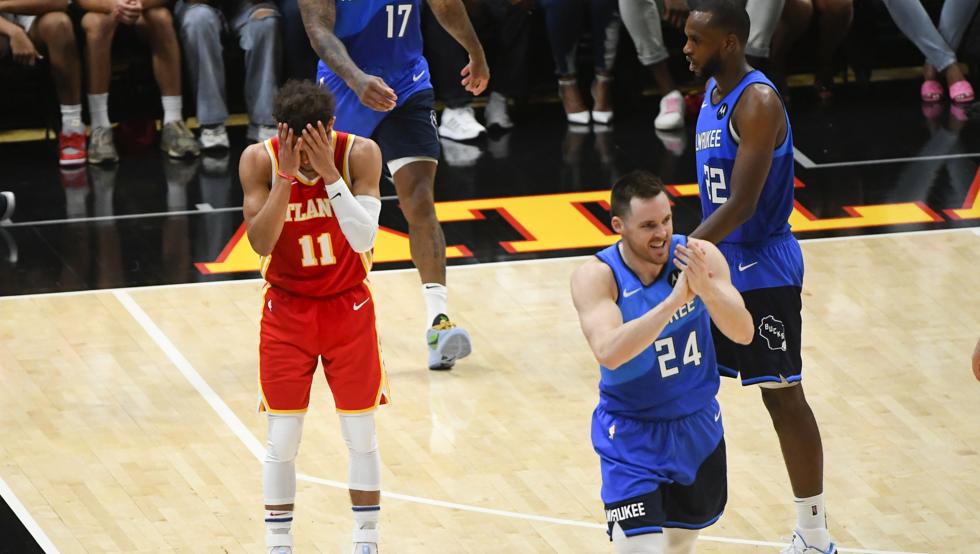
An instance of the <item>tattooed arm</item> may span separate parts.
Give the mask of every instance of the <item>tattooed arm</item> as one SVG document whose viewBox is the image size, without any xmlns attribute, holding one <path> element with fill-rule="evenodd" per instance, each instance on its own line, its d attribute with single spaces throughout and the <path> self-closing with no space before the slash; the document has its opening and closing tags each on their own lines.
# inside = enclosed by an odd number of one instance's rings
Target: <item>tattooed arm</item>
<svg viewBox="0 0 980 554">
<path fill-rule="evenodd" d="M 364 105 L 376 111 L 389 111 L 395 107 L 397 98 L 393 90 L 379 77 L 366 74 L 352 60 L 343 43 L 333 32 L 336 19 L 336 7 L 335 0 L 298 0 L 300 10 L 305 28 L 313 49 L 332 71 L 338 75 L 358 96 Z"/>
<path fill-rule="evenodd" d="M 475 95 L 481 94 L 489 83 L 490 73 L 483 48 L 473 28 L 465 8 L 461 0 L 428 0 L 429 5 L 441 26 L 469 53 L 470 62 L 461 70 L 462 84 L 465 89 Z"/>
</svg>

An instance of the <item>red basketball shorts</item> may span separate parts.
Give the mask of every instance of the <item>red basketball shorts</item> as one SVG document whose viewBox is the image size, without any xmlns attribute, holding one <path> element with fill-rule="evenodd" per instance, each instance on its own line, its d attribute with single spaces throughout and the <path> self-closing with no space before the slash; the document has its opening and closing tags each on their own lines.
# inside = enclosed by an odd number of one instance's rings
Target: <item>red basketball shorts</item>
<svg viewBox="0 0 980 554">
<path fill-rule="evenodd" d="M 332 392 L 337 411 L 343 413 L 367 412 L 388 401 L 387 383 L 377 331 L 373 298 L 367 284 L 361 285 L 327 298 L 313 298 L 297 296 L 268 286 L 264 294 L 260 333 L 259 360 L 260 408 L 273 413 L 290 413 L 305 412 L 309 404 L 311 387 L 318 359 L 322 360 L 326 379 Z"/>
</svg>

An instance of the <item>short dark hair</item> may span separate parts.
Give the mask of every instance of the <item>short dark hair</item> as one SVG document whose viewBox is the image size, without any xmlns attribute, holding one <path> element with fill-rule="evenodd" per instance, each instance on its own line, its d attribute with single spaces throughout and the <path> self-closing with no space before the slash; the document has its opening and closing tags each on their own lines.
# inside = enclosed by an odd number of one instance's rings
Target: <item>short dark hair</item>
<svg viewBox="0 0 980 554">
<path fill-rule="evenodd" d="M 649 199 L 657 196 L 665 191 L 664 185 L 660 178 L 649 171 L 641 170 L 635 170 L 619 178 L 612 187 L 611 200 L 611 215 L 623 218 L 630 213 L 630 203 L 633 198 Z"/>
<path fill-rule="evenodd" d="M 301 133 L 308 123 L 316 127 L 317 121 L 322 121 L 325 126 L 334 115 L 335 103 L 332 93 L 327 89 L 318 85 L 312 81 L 291 79 L 286 82 L 279 90 L 273 102 L 273 115 L 277 122 L 285 123 L 296 133 Z"/>
<path fill-rule="evenodd" d="M 744 6 L 744 2 L 737 0 L 691 0 L 690 7 L 692 12 L 696 11 L 711 14 L 711 24 L 728 32 L 735 34 L 741 43 L 745 44 L 748 39 L 751 25 L 749 16 Z"/>
</svg>

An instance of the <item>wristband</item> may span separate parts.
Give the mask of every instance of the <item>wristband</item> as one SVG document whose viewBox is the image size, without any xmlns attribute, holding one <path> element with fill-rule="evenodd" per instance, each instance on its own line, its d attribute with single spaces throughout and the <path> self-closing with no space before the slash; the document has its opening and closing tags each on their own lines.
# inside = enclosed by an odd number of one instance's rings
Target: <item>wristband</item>
<svg viewBox="0 0 980 554">
<path fill-rule="evenodd" d="M 280 170 L 277 169 L 277 176 L 281 178 L 286 180 L 291 183 L 296 179 L 294 175 L 289 175 Z"/>
</svg>

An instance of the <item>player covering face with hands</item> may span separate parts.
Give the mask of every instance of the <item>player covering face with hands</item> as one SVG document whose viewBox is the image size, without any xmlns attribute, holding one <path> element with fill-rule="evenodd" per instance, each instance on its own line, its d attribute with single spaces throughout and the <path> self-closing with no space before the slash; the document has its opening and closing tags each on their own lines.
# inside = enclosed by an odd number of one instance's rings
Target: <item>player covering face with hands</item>
<svg viewBox="0 0 980 554">
<path fill-rule="evenodd" d="M 296 459 L 314 375 L 321 361 L 339 417 L 341 432 L 349 451 L 349 485 L 354 521 L 352 541 L 355 554 L 376 554 L 379 542 L 380 486 L 381 463 L 373 413 L 377 407 L 388 402 L 387 382 L 377 334 L 373 297 L 367 281 L 380 210 L 379 189 L 381 154 L 373 140 L 333 130 L 333 99 L 329 92 L 309 82 L 289 81 L 280 91 L 273 110 L 279 123 L 277 137 L 248 147 L 242 155 L 240 174 L 245 197 L 244 210 L 248 238 L 254 250 L 262 256 L 261 271 L 267 282 L 263 296 L 259 351 L 260 409 L 269 413 L 267 453 L 262 467 L 267 553 L 290 554 L 294 551 L 291 527 L 296 499 Z"/>
</svg>

